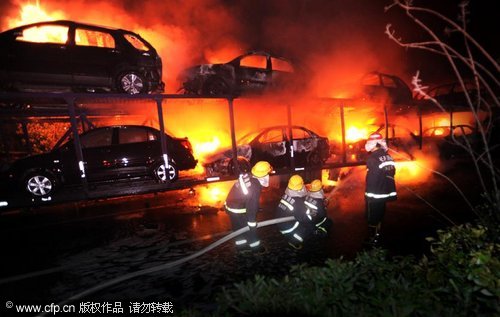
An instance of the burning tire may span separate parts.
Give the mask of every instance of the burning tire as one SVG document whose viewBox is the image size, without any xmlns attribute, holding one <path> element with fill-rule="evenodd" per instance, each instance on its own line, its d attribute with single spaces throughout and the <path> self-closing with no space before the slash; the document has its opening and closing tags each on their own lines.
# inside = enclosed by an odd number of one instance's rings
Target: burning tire
<svg viewBox="0 0 500 317">
<path fill-rule="evenodd" d="M 24 186 L 27 191 L 31 196 L 36 197 L 47 197 L 51 195 L 55 191 L 56 185 L 56 181 L 54 176 L 50 173 L 46 171 L 38 171 L 36 172 L 32 172 L 27 175 L 24 181 Z"/>
<path fill-rule="evenodd" d="M 132 94 L 144 93 L 147 87 L 146 86 L 145 81 L 141 75 L 136 72 L 132 71 L 127 71 L 122 73 L 118 76 L 117 85 L 117 89 L 121 92 Z"/>
<path fill-rule="evenodd" d="M 157 164 L 153 170 L 153 173 L 156 180 L 161 183 L 172 182 L 178 179 L 178 170 L 176 166 L 172 163 L 170 163 L 168 169 L 163 162 L 159 163 L 157 163 Z"/>
</svg>

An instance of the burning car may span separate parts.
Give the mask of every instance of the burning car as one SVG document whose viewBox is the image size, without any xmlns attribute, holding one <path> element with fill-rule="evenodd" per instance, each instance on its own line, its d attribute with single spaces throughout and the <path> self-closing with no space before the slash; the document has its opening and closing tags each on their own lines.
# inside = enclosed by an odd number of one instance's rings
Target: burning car
<svg viewBox="0 0 500 317">
<path fill-rule="evenodd" d="M 386 138 L 388 144 L 391 149 L 395 150 L 399 153 L 398 158 L 405 159 L 413 159 L 412 149 L 418 145 L 418 136 L 405 127 L 397 125 L 389 124 L 387 131 L 388 138 Z M 366 136 L 364 138 L 349 142 L 346 142 L 346 160 L 349 162 L 364 162 L 369 154 L 365 151 Z M 331 144 L 331 152 L 335 161 L 340 161 L 343 155 L 342 144 L 338 142 Z M 367 135 L 377 132 L 385 136 L 386 134 L 386 129 L 385 124 L 371 126 L 367 131 Z"/>
<path fill-rule="evenodd" d="M 411 90 L 403 80 L 397 76 L 378 72 L 371 72 L 364 75 L 361 80 L 362 91 L 361 96 L 371 101 L 387 103 L 398 105 L 408 106 L 413 103 L 413 98 Z"/>
<path fill-rule="evenodd" d="M 0 89 L 5 90 L 34 91 L 65 91 L 70 90 L 78 92 L 111 91 L 131 94 L 161 92 L 165 89 L 162 80 L 162 61 L 155 48 L 138 34 L 130 31 L 63 20 L 58 21 L 42 22 L 19 27 L 0 33 Z"/>
<path fill-rule="evenodd" d="M 436 101 L 447 111 L 470 111 L 470 106 L 466 94 L 467 93 L 473 105 L 477 105 L 478 97 L 480 97 L 480 102 L 481 106 L 487 105 L 495 105 L 495 100 L 498 100 L 499 96 L 498 90 L 491 93 L 481 85 L 478 90 L 478 88 L 472 80 L 464 80 L 464 87 L 458 82 L 449 83 L 432 87 L 427 93 L 429 97 L 434 99 Z M 421 101 L 423 105 L 427 105 L 427 109 L 434 109 L 436 112 L 441 110 L 425 96 L 420 96 L 419 100 Z"/>
<path fill-rule="evenodd" d="M 295 69 L 291 62 L 284 58 L 276 56 L 266 52 L 256 51 L 251 51 L 235 58 L 231 62 L 220 64 L 205 64 L 194 66 L 185 70 L 179 77 L 179 81 L 182 82 L 182 89 L 186 94 L 209 95 L 227 95 L 229 94 L 238 95 L 244 92 L 261 92 L 268 89 L 279 89 L 293 84 L 295 77 L 294 73 Z"/>
<path fill-rule="evenodd" d="M 470 145 L 471 149 L 476 152 L 481 149 L 481 138 L 475 128 L 469 125 L 456 125 L 452 126 L 437 126 L 427 129 L 422 132 L 422 141 L 424 148 L 432 147 L 434 146 L 438 149 L 440 157 L 443 159 L 450 159 L 466 155 L 467 154 L 465 149 Z"/>
<path fill-rule="evenodd" d="M 292 137 L 290 137 L 288 126 L 273 126 L 249 133 L 243 136 L 237 143 L 237 147 L 238 167 L 241 172 L 247 172 L 255 162 L 263 160 L 270 162 L 274 169 L 286 168 L 290 166 L 290 155 L 291 143 L 293 143 L 294 158 L 296 166 L 318 166 L 325 162 L 329 156 L 329 142 L 327 138 L 320 136 L 314 132 L 302 126 L 291 126 Z M 232 148 L 214 154 L 205 160 L 204 165 L 207 176 L 236 174 L 236 169 L 234 165 Z"/>
<path fill-rule="evenodd" d="M 167 135 L 167 150 L 170 158 L 169 167 L 167 168 L 162 154 L 160 140 L 160 131 L 146 126 L 124 125 L 122 126 L 110 126 L 95 128 L 80 135 L 80 139 L 84 161 L 85 175 L 89 182 L 106 181 L 121 179 L 128 179 L 149 176 L 160 182 L 173 181 L 177 179 L 179 170 L 193 169 L 197 163 L 193 156 L 190 141 L 186 138 L 175 138 Z M 9 180 L 18 185 L 33 197 L 48 197 L 61 186 L 81 183 L 81 172 L 78 167 L 79 163 L 75 153 L 74 140 L 70 140 L 61 146 L 56 146 L 51 152 L 28 157 L 15 161 L 8 171 Z"/>
</svg>

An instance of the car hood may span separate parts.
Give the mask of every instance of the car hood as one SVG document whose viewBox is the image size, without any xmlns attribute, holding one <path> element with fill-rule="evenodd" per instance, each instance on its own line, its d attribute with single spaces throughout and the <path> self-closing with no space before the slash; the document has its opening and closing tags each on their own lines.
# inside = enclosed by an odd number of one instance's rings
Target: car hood
<svg viewBox="0 0 500 317">
<path fill-rule="evenodd" d="M 208 155 L 204 161 L 204 164 L 210 164 L 217 161 L 232 158 L 232 148 L 226 148 L 209 156 Z M 237 148 L 237 156 L 242 157 L 243 157 L 249 161 L 250 161 L 252 154 L 252 150 L 250 145 L 246 144 L 242 145 L 238 145 Z"/>
</svg>

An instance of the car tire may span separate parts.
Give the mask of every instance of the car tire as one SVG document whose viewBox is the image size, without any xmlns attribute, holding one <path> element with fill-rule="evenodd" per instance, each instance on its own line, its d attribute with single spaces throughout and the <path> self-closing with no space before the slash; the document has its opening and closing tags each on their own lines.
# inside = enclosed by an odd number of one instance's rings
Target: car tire
<svg viewBox="0 0 500 317">
<path fill-rule="evenodd" d="M 34 171 L 36 172 L 31 172 L 24 178 L 23 185 L 26 191 L 33 197 L 39 197 L 41 198 L 50 196 L 55 191 L 56 187 L 56 178 L 50 172 L 46 171 Z"/>
<path fill-rule="evenodd" d="M 146 82 L 141 75 L 134 71 L 125 71 L 120 74 L 117 78 L 117 90 L 124 93 L 130 94 L 134 94 L 143 93 L 147 91 Z"/>
<path fill-rule="evenodd" d="M 153 172 L 154 177 L 158 182 L 163 183 L 172 182 L 178 179 L 178 171 L 177 166 L 172 163 L 169 164 L 169 168 L 167 169 L 164 162 L 160 162 L 155 165 Z"/>
<path fill-rule="evenodd" d="M 246 173 L 250 172 L 251 168 L 251 164 L 250 163 L 246 158 L 242 157 L 238 157 L 237 159 L 239 171 L 241 173 Z M 234 165 L 233 159 L 231 159 L 228 164 L 228 171 L 227 171 L 229 175 L 238 175 L 238 171 L 236 169 Z"/>
<path fill-rule="evenodd" d="M 203 93 L 206 95 L 226 95 L 231 94 L 231 90 L 227 83 L 221 79 L 219 78 L 209 78 L 205 83 L 203 87 Z"/>
</svg>

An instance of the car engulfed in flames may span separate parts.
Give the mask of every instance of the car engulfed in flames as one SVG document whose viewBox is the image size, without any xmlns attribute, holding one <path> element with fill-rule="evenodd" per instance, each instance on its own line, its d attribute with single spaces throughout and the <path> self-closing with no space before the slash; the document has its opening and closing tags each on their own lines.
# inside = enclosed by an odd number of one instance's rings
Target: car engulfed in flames
<svg viewBox="0 0 500 317">
<path fill-rule="evenodd" d="M 239 95 L 243 93 L 260 93 L 267 90 L 277 90 L 290 87 L 294 84 L 297 78 L 294 67 L 290 61 L 282 57 L 279 57 L 266 52 L 258 51 L 250 51 L 235 58 L 227 63 L 205 64 L 197 65 L 186 69 L 179 75 L 179 81 L 183 83 L 181 89 L 185 94 L 208 95 Z"/>
<path fill-rule="evenodd" d="M 249 133 L 242 137 L 237 143 L 236 152 L 238 165 L 235 166 L 233 158 L 233 152 L 231 148 L 222 150 L 206 158 L 203 164 L 207 176 L 235 175 L 239 172 L 246 172 L 250 171 L 251 166 L 258 161 L 264 160 L 269 162 L 275 170 L 289 168 L 291 164 L 290 159 L 291 155 L 290 151 L 293 146 L 293 155 L 296 166 L 307 167 L 319 167 L 330 157 L 329 143 L 328 139 L 319 135 L 312 131 L 302 126 L 292 126 L 291 128 L 293 139 L 290 135 L 289 127 L 285 125 L 283 126 L 273 126 Z"/>
</svg>

